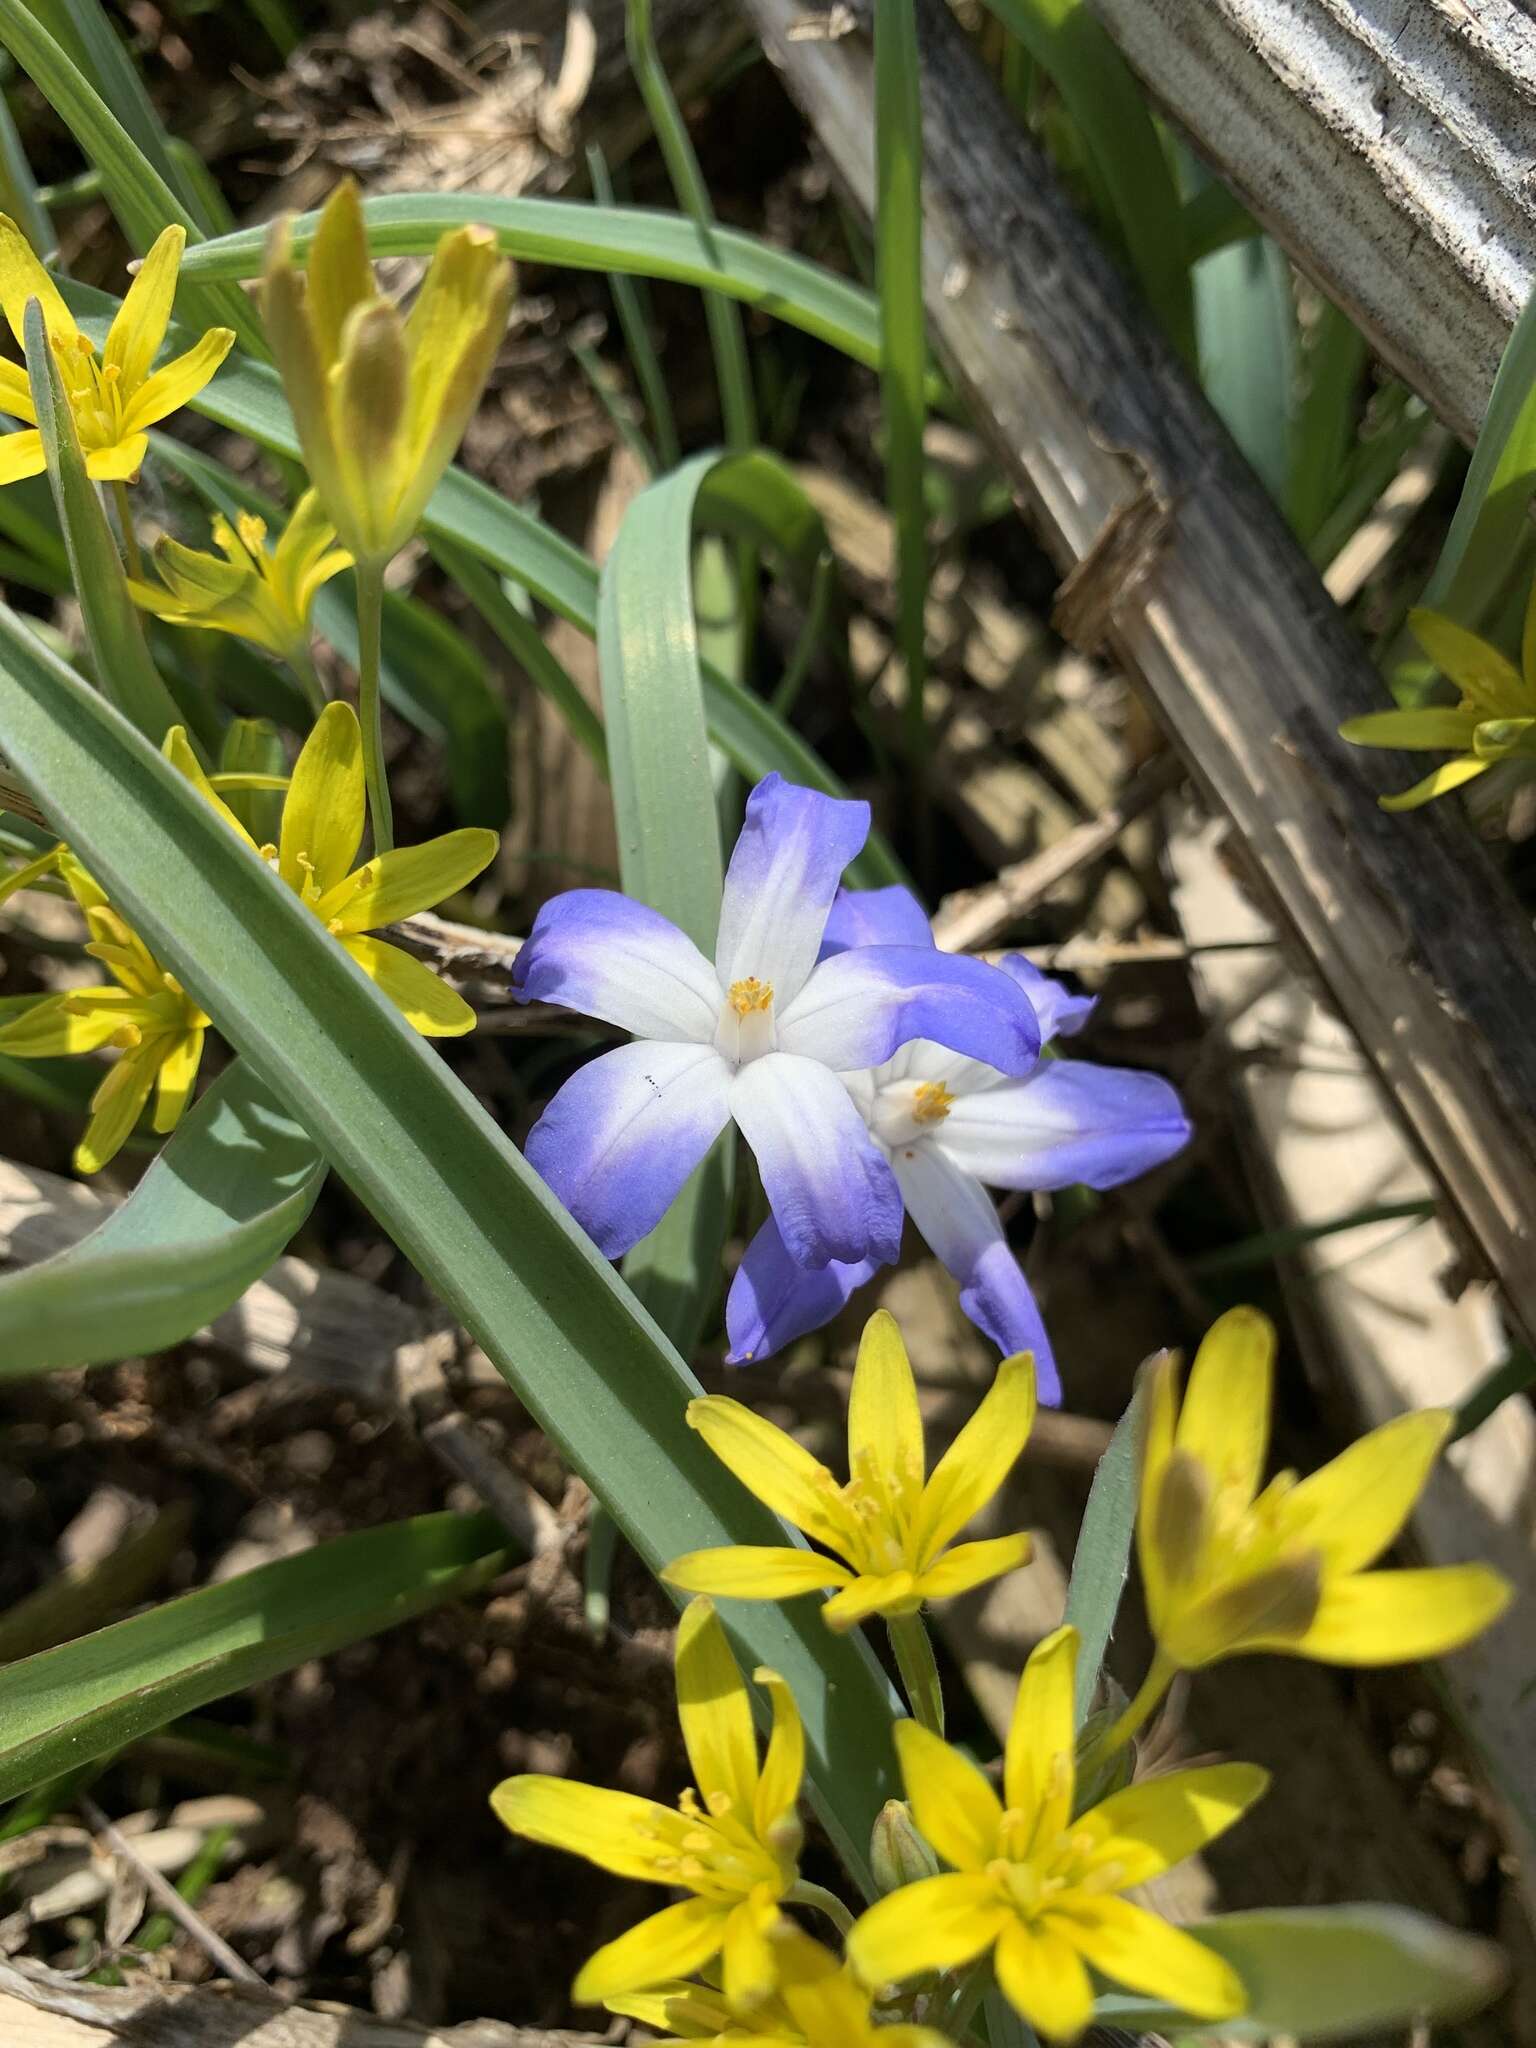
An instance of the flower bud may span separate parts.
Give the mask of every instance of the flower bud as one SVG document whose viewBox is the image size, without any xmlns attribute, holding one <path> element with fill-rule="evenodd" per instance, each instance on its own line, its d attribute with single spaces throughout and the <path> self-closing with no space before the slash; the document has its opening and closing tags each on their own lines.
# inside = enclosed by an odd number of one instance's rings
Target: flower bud
<svg viewBox="0 0 1536 2048">
<path fill-rule="evenodd" d="M 937 1856 L 915 1826 L 909 1805 L 893 1798 L 882 1809 L 872 1829 L 870 1853 L 871 1866 L 878 1892 L 883 1895 L 937 1874 L 940 1868 Z"/>
</svg>

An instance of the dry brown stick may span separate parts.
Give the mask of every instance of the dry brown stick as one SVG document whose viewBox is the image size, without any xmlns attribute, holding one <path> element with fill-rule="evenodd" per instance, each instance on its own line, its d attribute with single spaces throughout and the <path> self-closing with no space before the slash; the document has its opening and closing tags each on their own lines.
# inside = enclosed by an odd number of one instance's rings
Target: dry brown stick
<svg viewBox="0 0 1536 2048">
<path fill-rule="evenodd" d="M 1185 770 L 1177 756 L 1165 755 L 1148 764 L 1115 801 L 1032 857 L 1003 867 L 992 883 L 950 895 L 940 903 L 933 921 L 935 943 L 946 950 L 969 951 L 986 947 L 1076 871 L 1109 853 L 1125 828 L 1177 785 Z"/>
<path fill-rule="evenodd" d="M 79 1794 L 76 1800 L 83 1817 L 115 1856 L 133 1871 L 151 1898 L 196 1942 L 227 1979 L 259 1985 L 263 1982 L 258 1973 L 204 1920 L 166 1877 L 137 1853 L 131 1841 L 89 1795 Z"/>
<path fill-rule="evenodd" d="M 1338 721 L 1383 705 L 1384 689 L 1267 496 L 1016 123 L 942 0 L 918 0 L 925 135 L 925 269 L 931 326 L 974 413 L 1062 571 L 1074 573 L 1074 630 L 1105 641 L 1147 693 L 1201 784 L 1233 821 L 1307 958 L 1381 1075 L 1410 1133 L 1527 1334 L 1536 1332 L 1536 945 L 1504 883 L 1453 809 L 1388 818 L 1374 797 L 1406 780 L 1402 764 L 1349 749 L 1336 739 Z M 858 202 L 872 204 L 873 64 L 866 31 L 823 42 L 791 39 L 803 0 L 746 0 L 768 48 Z"/>
</svg>

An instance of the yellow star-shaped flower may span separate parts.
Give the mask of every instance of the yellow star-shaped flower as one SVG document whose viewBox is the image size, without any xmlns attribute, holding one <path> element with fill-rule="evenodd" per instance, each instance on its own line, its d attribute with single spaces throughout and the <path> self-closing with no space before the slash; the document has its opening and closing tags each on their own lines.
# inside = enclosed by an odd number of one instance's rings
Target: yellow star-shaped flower
<svg viewBox="0 0 1536 2048">
<path fill-rule="evenodd" d="M 1339 729 L 1341 737 L 1356 745 L 1450 752 L 1455 756 L 1404 792 L 1378 799 L 1384 811 L 1412 810 L 1467 783 L 1502 760 L 1520 756 L 1536 759 L 1536 585 L 1534 581 L 1524 623 L 1521 667 L 1519 671 L 1496 647 L 1437 612 L 1422 608 L 1411 612 L 1409 624 L 1426 652 L 1460 693 L 1455 707 L 1440 705 L 1368 714 L 1345 722 Z"/>
<path fill-rule="evenodd" d="M 1236 2017 L 1246 2000 L 1243 1985 L 1231 1967 L 1197 1940 L 1122 1896 L 1197 1851 L 1235 1822 L 1265 1790 L 1268 1773 L 1243 1763 L 1189 1769 L 1128 1786 L 1076 1818 L 1073 1703 L 1078 1634 L 1068 1626 L 1044 1639 L 1022 1675 L 1005 1749 L 1002 1800 L 978 1766 L 915 1721 L 898 1723 L 895 1734 L 906 1789 L 918 1827 L 952 1870 L 895 1891 L 866 1911 L 848 1938 L 849 1959 L 865 1982 L 876 1987 L 966 1965 L 990 1951 L 1001 1991 L 1032 2026 L 1053 2040 L 1071 2040 L 1089 2024 L 1095 1998 L 1088 1969 L 1204 2020 Z"/>
<path fill-rule="evenodd" d="M 101 357 L 78 327 L 56 286 L 13 220 L 0 213 L 0 305 L 18 345 L 23 347 L 25 311 L 30 300 L 38 300 L 91 479 L 129 482 L 137 477 L 148 448 L 147 429 L 188 402 L 214 375 L 235 341 L 232 329 L 210 328 L 193 347 L 157 371 L 151 370 L 170 321 L 185 233 L 179 225 L 166 228 L 145 258 L 110 327 Z M 23 431 L 0 437 L 0 486 L 43 472 L 46 466 L 29 380 L 23 367 L 0 362 L 0 411 L 33 424 Z"/>
<path fill-rule="evenodd" d="M 843 1631 L 871 1616 L 915 1615 L 925 1600 L 955 1595 L 1027 1562 L 1031 1545 L 1023 1533 L 952 1546 L 954 1537 L 997 1492 L 1027 1441 L 1037 1408 L 1033 1364 L 1027 1353 L 1004 1359 L 991 1389 L 929 1478 L 916 1385 L 898 1326 L 888 1313 L 879 1310 L 865 1326 L 853 1380 L 848 1427 L 850 1480 L 844 1485 L 793 1438 L 730 1397 L 710 1396 L 690 1401 L 687 1419 L 748 1490 L 835 1555 L 787 1547 L 729 1546 L 687 1554 L 669 1564 L 662 1576 L 677 1588 L 735 1598 L 782 1599 L 819 1589 L 838 1588 L 821 1612 L 829 1627 Z"/>
<path fill-rule="evenodd" d="M 761 1768 L 747 1689 L 711 1603 L 698 1599 L 684 1611 L 676 1642 L 678 1715 L 698 1790 L 686 1790 L 676 1809 L 631 1794 L 542 1775 L 506 1779 L 492 1794 L 492 1808 L 512 1833 L 574 1853 L 616 1874 L 688 1892 L 692 1896 L 653 1915 L 593 1954 L 578 1975 L 571 1995 L 580 2003 L 602 2003 L 694 1975 L 721 1957 L 725 1993 L 732 2008 L 752 2010 L 773 1994 L 779 1965 L 771 1937 L 779 1919 L 779 1903 L 795 1882 L 801 1832 L 796 1812 L 804 1766 L 804 1734 L 794 1700 L 778 1674 L 759 1668 L 754 1677 L 772 1693 L 773 1727 Z"/>
<path fill-rule="evenodd" d="M 351 705 L 336 701 L 322 713 L 300 753 L 284 801 L 278 846 L 257 849 L 419 1033 L 434 1036 L 462 1035 L 474 1027 L 473 1009 L 420 961 L 372 933 L 381 927 L 433 906 L 473 880 L 496 854 L 497 834 L 484 828 L 462 828 L 414 847 L 393 849 L 354 866 L 366 820 L 361 731 Z M 165 738 L 165 755 L 237 834 L 254 847 L 254 840 L 202 770 L 182 727 L 173 727 Z"/>
<path fill-rule="evenodd" d="M 232 633 L 286 660 L 306 658 L 310 636 L 310 615 L 315 597 L 325 582 L 351 564 L 352 556 L 336 545 L 336 533 L 313 489 L 304 493 L 274 546 L 267 548 L 265 521 L 243 513 L 233 528 L 222 516 L 214 519 L 211 532 L 223 558 L 194 550 L 166 536 L 155 545 L 154 556 L 164 587 L 130 579 L 128 589 L 136 605 L 171 623 Z"/>
</svg>

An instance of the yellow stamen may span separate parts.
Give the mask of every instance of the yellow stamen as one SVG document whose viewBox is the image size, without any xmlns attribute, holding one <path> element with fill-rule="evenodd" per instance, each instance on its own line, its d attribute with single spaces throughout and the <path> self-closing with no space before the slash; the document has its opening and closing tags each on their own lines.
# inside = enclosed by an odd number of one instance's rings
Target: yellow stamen
<svg viewBox="0 0 1536 2048">
<path fill-rule="evenodd" d="M 946 1119 L 955 1098 L 942 1081 L 930 1081 L 917 1084 L 912 1112 L 913 1119 L 921 1124 L 933 1124 Z"/>
<path fill-rule="evenodd" d="M 743 1017 L 756 1012 L 765 1012 L 772 1007 L 774 993 L 772 983 L 765 983 L 753 976 L 732 983 L 728 991 L 728 1001 L 738 1016 Z"/>
</svg>

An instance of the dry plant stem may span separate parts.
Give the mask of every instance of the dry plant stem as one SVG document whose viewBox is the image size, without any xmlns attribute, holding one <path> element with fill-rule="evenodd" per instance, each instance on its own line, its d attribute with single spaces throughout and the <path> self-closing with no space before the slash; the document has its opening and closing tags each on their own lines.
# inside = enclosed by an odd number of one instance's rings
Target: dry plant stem
<svg viewBox="0 0 1536 2048">
<path fill-rule="evenodd" d="M 144 579 L 144 566 L 135 530 L 130 498 L 127 486 L 122 480 L 114 480 L 112 488 L 123 547 L 126 573 L 136 582 Z"/>
<path fill-rule="evenodd" d="M 261 1978 L 201 1917 L 162 1874 L 138 1856 L 131 1843 L 90 1796 L 80 1795 L 78 1801 L 82 1815 L 115 1856 L 133 1869 L 151 1898 L 193 1938 L 225 1976 L 233 1980 L 261 1984 Z"/>
<path fill-rule="evenodd" d="M 941 1738 L 944 1733 L 944 1712 L 942 1690 L 930 1639 L 920 1614 L 887 1617 L 888 1635 L 901 1677 L 903 1690 L 913 1717 L 922 1725 Z"/>
<path fill-rule="evenodd" d="M 1499 1282 L 1527 1339 L 1536 1331 L 1536 964 L 1528 920 L 1454 808 L 1405 820 L 1382 814 L 1375 797 L 1405 780 L 1401 761 L 1367 759 L 1336 739 L 1338 722 L 1384 704 L 1383 685 L 1277 512 L 1105 253 L 1074 213 L 942 0 L 915 0 L 924 50 L 925 270 L 928 317 L 961 389 L 1062 572 L 1072 572 L 1070 623 L 1081 647 L 1106 644 L 1148 695 L 1203 788 L 1235 824 L 1252 862 L 1334 1005 L 1377 1068 L 1414 1142 L 1442 1184 L 1483 1267 Z M 750 13 L 836 167 L 867 210 L 872 194 L 873 65 L 866 32 L 815 42 L 796 37 L 800 0 L 747 0 Z M 854 21 L 868 25 L 868 0 L 847 0 Z"/>
<path fill-rule="evenodd" d="M 381 650 L 384 564 L 374 561 L 357 563 L 355 577 L 359 645 L 359 716 L 362 733 L 365 776 L 374 855 L 393 849 L 392 810 L 383 756 L 381 686 Z"/>
</svg>

